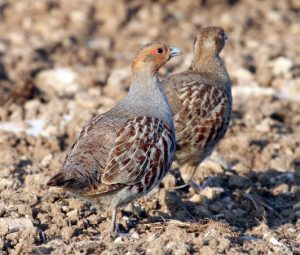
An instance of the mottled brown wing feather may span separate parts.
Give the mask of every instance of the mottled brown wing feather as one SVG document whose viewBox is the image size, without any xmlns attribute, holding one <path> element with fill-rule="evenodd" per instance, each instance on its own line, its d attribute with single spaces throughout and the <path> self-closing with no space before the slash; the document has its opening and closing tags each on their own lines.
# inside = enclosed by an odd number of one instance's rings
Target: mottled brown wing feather
<svg viewBox="0 0 300 255">
<path fill-rule="evenodd" d="M 168 126 L 158 119 L 151 117 L 137 117 L 128 120 L 122 128 L 118 131 L 114 147 L 109 154 L 106 166 L 101 178 L 101 185 L 95 189 L 94 188 L 88 191 L 85 195 L 91 196 L 116 190 L 125 185 L 132 185 L 139 183 L 143 184 L 142 186 L 150 187 L 156 182 L 160 180 L 168 171 L 172 163 L 175 151 L 175 138 Z"/>
<path fill-rule="evenodd" d="M 230 105 L 229 98 L 226 96 L 224 91 L 217 87 L 204 84 L 196 84 L 194 85 L 186 85 L 178 89 L 178 94 L 183 106 L 181 110 L 174 116 L 174 120 L 176 129 L 177 149 L 180 152 L 176 154 L 178 160 L 186 161 L 190 157 L 194 156 L 195 153 L 203 153 L 202 157 L 204 158 L 208 155 L 204 155 L 223 137 L 229 124 L 230 118 Z"/>
<path fill-rule="evenodd" d="M 110 152 L 108 163 L 102 177 L 102 182 L 108 184 L 122 183 L 128 185 L 136 183 L 140 181 L 142 177 L 146 175 L 150 168 L 149 166 L 154 163 L 153 161 L 159 161 L 160 156 L 165 156 L 166 162 L 171 160 L 169 153 L 166 149 L 172 151 L 175 147 L 174 139 L 171 134 L 169 127 L 159 120 L 151 117 L 138 117 L 128 121 L 122 129 L 118 133 L 114 149 Z"/>
</svg>

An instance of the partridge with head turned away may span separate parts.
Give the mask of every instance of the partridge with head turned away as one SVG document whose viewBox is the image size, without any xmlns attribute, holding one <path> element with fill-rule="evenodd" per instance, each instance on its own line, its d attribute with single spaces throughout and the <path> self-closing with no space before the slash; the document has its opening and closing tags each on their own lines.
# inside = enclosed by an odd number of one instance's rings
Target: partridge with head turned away
<svg viewBox="0 0 300 255">
<path fill-rule="evenodd" d="M 177 74 L 162 79 L 162 84 L 174 114 L 174 120 L 176 132 L 176 154 L 175 159 L 177 164 L 180 168 L 184 181 L 188 184 L 192 184 L 194 188 L 200 189 L 200 187 L 193 182 L 192 178 L 198 166 L 206 157 L 210 155 L 214 148 L 223 137 L 227 130 L 230 122 L 232 105 L 231 85 L 231 81 L 223 62 L 219 55 L 225 44 L 227 37 L 222 28 L 218 27 L 207 27 L 200 30 L 200 31 L 194 42 L 194 56 L 190 67 L 187 71 Z"/>
<path fill-rule="evenodd" d="M 172 163 L 175 151 L 175 133 L 172 112 L 157 76 L 158 70 L 171 58 L 181 53 L 179 49 L 170 47 L 158 42 L 146 45 L 138 51 L 132 66 L 132 78 L 129 93 L 119 104 L 109 111 L 91 120 L 83 129 L 66 158 L 61 170 L 48 181 L 47 186 L 58 186 L 97 205 L 101 208 L 113 210 L 112 223 L 112 234 L 116 235 L 116 213 L 118 208 L 122 207 L 143 196 L 159 184 L 168 171 Z"/>
</svg>

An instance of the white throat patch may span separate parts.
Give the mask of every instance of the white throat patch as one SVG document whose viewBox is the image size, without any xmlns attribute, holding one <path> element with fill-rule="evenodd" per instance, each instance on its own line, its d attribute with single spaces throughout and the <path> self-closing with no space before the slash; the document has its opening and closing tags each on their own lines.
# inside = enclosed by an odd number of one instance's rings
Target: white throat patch
<svg viewBox="0 0 300 255">
<path fill-rule="evenodd" d="M 212 47 L 213 46 L 213 42 L 210 40 L 206 40 L 204 43 L 204 47 L 207 48 L 207 49 Z"/>
</svg>

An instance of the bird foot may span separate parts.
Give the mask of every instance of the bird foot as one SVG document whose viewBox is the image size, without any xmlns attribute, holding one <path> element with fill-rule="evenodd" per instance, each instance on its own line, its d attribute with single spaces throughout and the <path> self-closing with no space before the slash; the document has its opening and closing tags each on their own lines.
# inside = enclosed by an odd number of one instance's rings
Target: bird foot
<svg viewBox="0 0 300 255">
<path fill-rule="evenodd" d="M 187 186 L 188 186 L 192 187 L 195 191 L 200 192 L 210 185 L 212 181 L 215 178 L 211 176 L 207 176 L 209 177 L 201 184 L 203 185 L 201 185 L 197 183 L 193 180 L 190 180 L 184 184 L 179 186 L 177 186 L 171 189 L 171 190 L 175 190 L 185 188 Z"/>
<path fill-rule="evenodd" d="M 112 229 L 110 233 L 111 237 L 114 239 L 118 237 L 129 237 L 130 235 L 130 233 L 125 233 L 120 230 L 120 228 L 119 224 L 117 224 L 115 229 Z"/>
<path fill-rule="evenodd" d="M 138 204 L 138 206 L 135 206 L 132 202 L 131 204 L 131 211 L 133 215 L 135 214 L 137 218 L 137 220 L 138 220 L 145 217 L 145 213 Z"/>
<path fill-rule="evenodd" d="M 202 191 L 211 184 L 213 179 L 215 178 L 211 176 L 208 176 L 208 177 L 201 185 L 192 180 L 191 180 L 189 184 L 195 191 L 200 192 Z"/>
</svg>

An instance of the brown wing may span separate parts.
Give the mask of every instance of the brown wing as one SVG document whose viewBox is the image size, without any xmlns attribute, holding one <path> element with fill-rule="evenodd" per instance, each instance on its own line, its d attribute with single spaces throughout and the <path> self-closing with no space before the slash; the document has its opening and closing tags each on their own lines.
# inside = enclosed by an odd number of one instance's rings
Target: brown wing
<svg viewBox="0 0 300 255">
<path fill-rule="evenodd" d="M 168 126 L 158 119 L 151 117 L 138 117 L 129 119 L 117 134 L 114 147 L 109 154 L 106 166 L 100 181 L 105 186 L 133 185 L 139 182 L 143 182 L 147 185 L 153 185 L 149 182 L 153 183 L 160 180 L 168 171 L 172 163 L 175 150 L 175 138 Z M 88 191 L 88 195 L 93 195 L 102 193 L 103 187 Z"/>
<path fill-rule="evenodd" d="M 62 169 L 54 176 L 49 180 L 48 185 L 51 186 L 61 186 L 77 194 L 88 196 L 90 191 L 101 189 L 100 193 L 109 192 L 119 188 L 117 185 L 113 186 L 102 185 L 101 181 L 101 177 L 104 171 L 109 154 L 114 146 L 117 133 L 120 127 L 127 121 L 110 114 L 104 114 L 94 118 L 85 125 L 76 141 L 73 145 L 64 162 Z"/>
<path fill-rule="evenodd" d="M 205 158 L 210 151 L 224 135 L 229 124 L 231 112 L 231 99 L 227 96 L 223 90 L 217 87 L 199 83 L 197 84 L 188 84 L 177 90 L 178 96 L 182 103 L 182 109 L 174 116 L 174 120 L 176 129 L 176 135 L 177 149 L 181 152 L 176 154 L 179 160 L 185 161 L 194 156 L 194 154 L 203 154 L 199 157 Z"/>
</svg>

